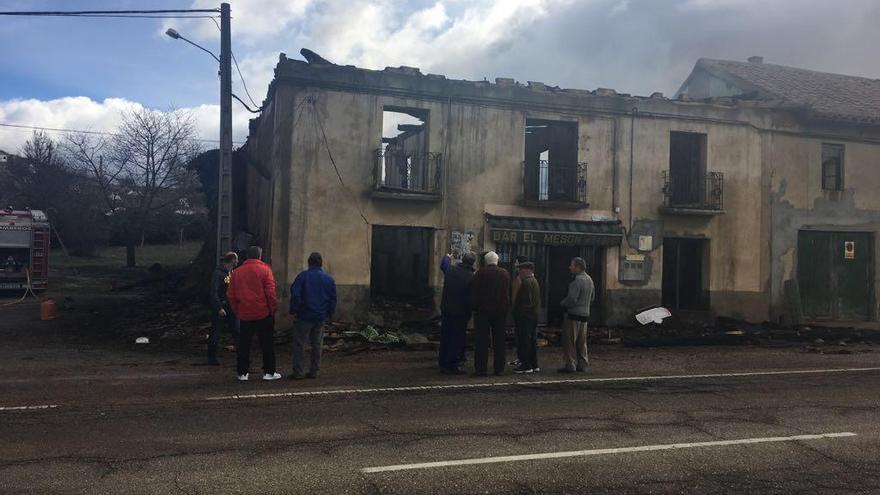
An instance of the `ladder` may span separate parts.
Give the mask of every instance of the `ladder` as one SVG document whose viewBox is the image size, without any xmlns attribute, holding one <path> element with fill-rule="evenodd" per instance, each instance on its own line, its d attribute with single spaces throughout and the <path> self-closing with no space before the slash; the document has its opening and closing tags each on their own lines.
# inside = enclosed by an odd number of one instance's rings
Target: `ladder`
<svg viewBox="0 0 880 495">
<path fill-rule="evenodd" d="M 31 280 L 32 288 L 37 289 L 43 289 L 47 288 L 48 282 L 48 259 L 50 242 L 49 231 L 48 227 L 34 227 L 33 232 L 33 238 L 31 254 Z"/>
</svg>

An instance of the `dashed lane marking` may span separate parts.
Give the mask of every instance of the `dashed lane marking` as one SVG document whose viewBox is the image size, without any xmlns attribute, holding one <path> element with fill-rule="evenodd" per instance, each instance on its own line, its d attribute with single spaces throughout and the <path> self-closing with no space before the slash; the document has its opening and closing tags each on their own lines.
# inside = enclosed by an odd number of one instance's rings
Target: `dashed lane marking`
<svg viewBox="0 0 880 495">
<path fill-rule="evenodd" d="M 851 432 L 835 433 L 811 434 L 780 437 L 764 437 L 716 441 L 664 444 L 614 448 L 518 455 L 464 459 L 422 463 L 404 464 L 363 468 L 360 472 L 368 474 L 447 467 L 497 463 L 517 462 L 534 460 L 566 458 L 641 452 L 743 445 L 842 438 L 857 436 Z"/>
<path fill-rule="evenodd" d="M 0 412 L 7 411 L 17 411 L 38 410 L 55 409 L 61 406 L 52 404 L 50 405 L 37 405 L 15 406 L 0 406 Z"/>
<path fill-rule="evenodd" d="M 289 392 L 242 394 L 208 397 L 204 400 L 213 401 L 280 398 L 337 395 L 421 391 L 449 390 L 460 389 L 481 389 L 488 388 L 568 384 L 582 384 L 612 382 L 645 382 L 671 380 L 680 380 L 747 377 L 823 374 L 867 372 L 872 371 L 880 371 L 880 367 L 866 367 L 864 368 L 816 369 L 808 370 L 762 371 L 749 372 L 693 374 L 689 375 L 664 375 L 592 378 L 499 382 L 458 383 L 437 385 L 387 387 L 346 389 L 308 390 Z"/>
</svg>

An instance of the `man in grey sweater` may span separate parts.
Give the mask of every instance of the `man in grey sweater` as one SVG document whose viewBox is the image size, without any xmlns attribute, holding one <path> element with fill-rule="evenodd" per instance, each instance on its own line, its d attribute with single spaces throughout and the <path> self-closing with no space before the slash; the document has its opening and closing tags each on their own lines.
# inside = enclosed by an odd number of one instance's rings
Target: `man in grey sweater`
<svg viewBox="0 0 880 495">
<path fill-rule="evenodd" d="M 585 372 L 589 363 L 587 351 L 587 328 L 590 312 L 590 305 L 595 298 L 594 283 L 590 276 L 586 273 L 585 261 L 579 256 L 571 260 L 569 268 L 574 277 L 569 286 L 567 296 L 559 303 L 566 311 L 566 316 L 563 326 L 562 342 L 563 346 L 563 367 L 557 370 L 561 373 Z"/>
</svg>

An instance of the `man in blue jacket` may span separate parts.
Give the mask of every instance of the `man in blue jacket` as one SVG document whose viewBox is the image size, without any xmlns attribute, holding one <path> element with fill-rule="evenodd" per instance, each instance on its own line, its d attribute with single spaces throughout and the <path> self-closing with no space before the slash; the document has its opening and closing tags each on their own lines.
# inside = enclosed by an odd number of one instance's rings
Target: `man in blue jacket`
<svg viewBox="0 0 880 495">
<path fill-rule="evenodd" d="M 290 314 L 296 317 L 293 332 L 293 373 L 288 377 L 292 379 L 317 378 L 319 372 L 323 337 L 323 323 L 333 317 L 337 302 L 336 284 L 332 277 L 322 270 L 323 260 L 321 254 L 314 251 L 308 258 L 308 270 L 299 273 L 293 282 L 290 291 Z M 311 347 L 311 359 L 309 372 L 304 375 L 303 362 L 304 347 L 308 340 Z"/>
</svg>

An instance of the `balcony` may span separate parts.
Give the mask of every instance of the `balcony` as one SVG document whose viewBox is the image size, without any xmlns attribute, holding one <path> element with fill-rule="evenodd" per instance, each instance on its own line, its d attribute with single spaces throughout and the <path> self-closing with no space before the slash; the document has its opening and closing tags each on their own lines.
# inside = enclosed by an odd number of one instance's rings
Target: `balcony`
<svg viewBox="0 0 880 495">
<path fill-rule="evenodd" d="M 668 214 L 685 215 L 715 215 L 724 213 L 723 206 L 723 188 L 724 180 L 723 173 L 715 172 L 709 172 L 702 178 L 694 180 L 686 176 L 674 176 L 667 171 L 663 171 L 664 184 L 663 188 L 664 202 L 661 211 Z"/>
<path fill-rule="evenodd" d="M 558 208 L 587 208 L 587 163 L 577 163 L 569 165 L 552 163 L 546 160 L 541 160 L 536 162 L 524 162 L 523 171 L 524 202 L 526 206 L 532 206 Z"/>
<path fill-rule="evenodd" d="M 376 198 L 403 199 L 421 201 L 439 201 L 441 197 L 441 154 L 428 152 L 414 153 L 377 149 L 374 153 L 375 164 L 374 171 L 374 179 L 375 185 L 372 196 Z"/>
</svg>

